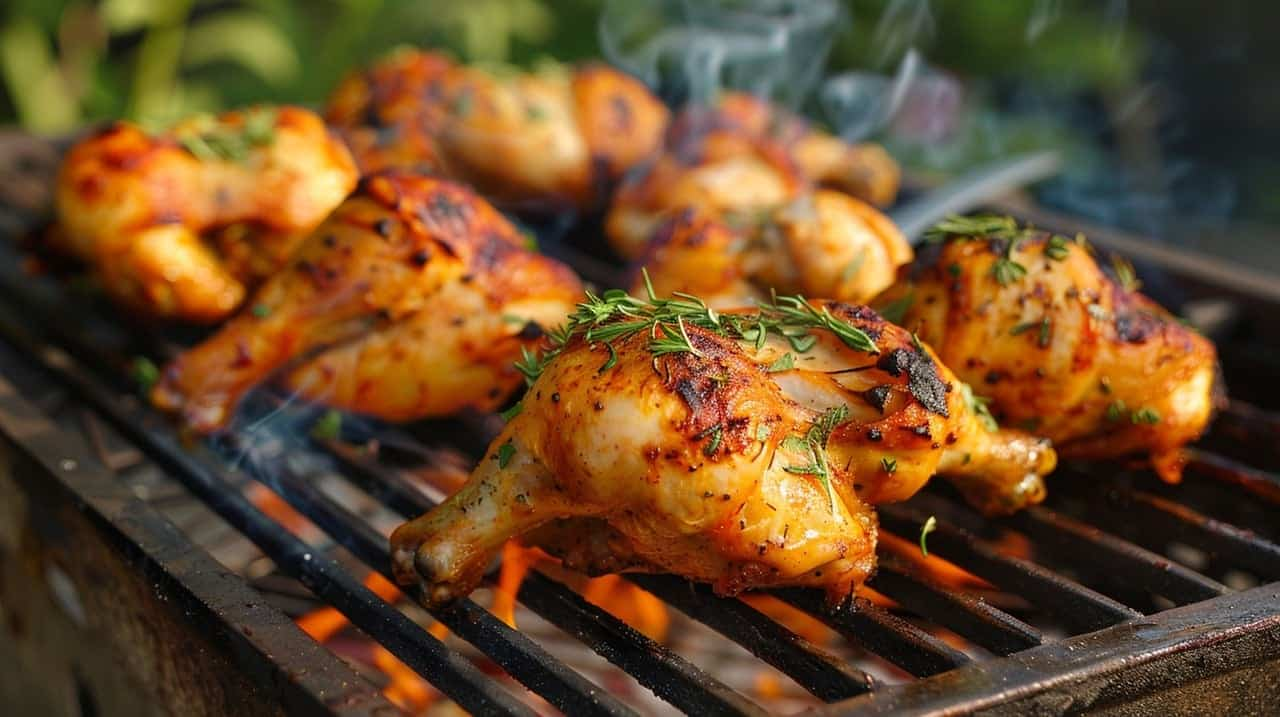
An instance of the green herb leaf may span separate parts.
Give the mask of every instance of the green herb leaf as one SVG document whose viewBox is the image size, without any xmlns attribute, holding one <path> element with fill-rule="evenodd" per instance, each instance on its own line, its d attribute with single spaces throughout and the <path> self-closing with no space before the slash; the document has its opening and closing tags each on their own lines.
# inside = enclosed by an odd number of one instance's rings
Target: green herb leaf
<svg viewBox="0 0 1280 717">
<path fill-rule="evenodd" d="M 974 394 L 971 387 L 966 383 L 957 381 L 958 388 L 970 412 L 988 432 L 996 432 L 999 427 L 988 406 L 991 399 Z"/>
<path fill-rule="evenodd" d="M 605 346 L 609 352 L 609 357 L 601 366 L 598 370 L 598 373 L 602 373 L 616 366 L 618 361 L 616 350 L 612 343 L 606 343 Z"/>
<path fill-rule="evenodd" d="M 922 555 L 928 558 L 928 551 L 926 543 L 927 536 L 936 530 L 937 526 L 937 521 L 936 516 L 931 515 L 922 526 L 919 538 L 919 543 Z"/>
<path fill-rule="evenodd" d="M 787 352 L 770 364 L 767 370 L 769 373 L 786 371 L 794 368 L 794 358 L 792 354 Z"/>
<path fill-rule="evenodd" d="M 832 476 L 827 455 L 826 445 L 835 428 L 847 421 L 849 417 L 849 408 L 842 404 L 829 409 L 819 416 L 810 427 L 803 438 L 796 436 L 788 436 L 783 443 L 784 448 L 794 451 L 806 451 L 810 462 L 806 464 L 785 466 L 783 470 L 790 473 L 816 476 L 826 491 L 833 515 L 836 511 L 837 499 L 831 480 Z"/>
<path fill-rule="evenodd" d="M 509 439 L 508 441 L 498 448 L 495 454 L 495 458 L 497 461 L 500 469 L 505 469 L 508 465 L 517 450 Z"/>
<path fill-rule="evenodd" d="M 1106 413 L 1106 420 L 1113 422 L 1120 420 L 1125 414 L 1127 410 L 1124 400 L 1117 400 L 1112 402 L 1107 406 Z"/>
<path fill-rule="evenodd" d="M 143 393 L 149 393 L 160 377 L 160 371 L 156 364 L 146 357 L 139 356 L 133 359 L 130 366 L 130 372 L 134 381 L 135 381 Z"/>
<path fill-rule="evenodd" d="M 1021 322 L 1010 329 L 1010 335 L 1017 336 L 1037 326 L 1039 322 L 1031 321 L 1026 322 Z"/>
<path fill-rule="evenodd" d="M 1154 425 L 1159 423 L 1161 419 L 1159 412 L 1154 409 L 1143 407 L 1134 412 L 1130 415 L 1130 419 L 1133 424 L 1141 424 Z"/>
<path fill-rule="evenodd" d="M 1039 323 L 1039 331 L 1037 343 L 1042 348 L 1046 348 L 1050 345 L 1051 335 L 1051 319 L 1046 315 Z"/>
<path fill-rule="evenodd" d="M 1026 276 L 1027 272 L 1026 267 L 1016 261 L 1005 257 L 1000 257 L 993 265 L 991 271 L 991 275 L 997 283 L 1003 286 L 1016 282 Z"/>
<path fill-rule="evenodd" d="M 1070 254 L 1069 241 L 1064 237 L 1060 235 L 1053 235 L 1046 242 L 1044 251 L 1045 255 L 1054 260 L 1059 261 L 1065 260 Z"/>
<path fill-rule="evenodd" d="M 1111 266 L 1117 281 L 1124 290 L 1130 292 L 1139 290 L 1141 287 L 1141 282 L 1137 279 L 1136 272 L 1133 266 L 1129 261 L 1117 254 L 1111 254 Z"/>
<path fill-rule="evenodd" d="M 521 413 L 523 409 L 523 401 L 519 401 L 500 413 L 500 416 L 504 422 L 509 422 Z"/>
<path fill-rule="evenodd" d="M 904 295 L 884 306 L 878 312 L 885 320 L 895 324 L 900 324 L 911 307 L 914 301 L 914 289 L 910 289 Z"/>
<path fill-rule="evenodd" d="M 925 240 L 932 243 L 941 242 L 950 239 L 965 239 L 991 237 L 996 238 L 1009 238 L 1019 231 L 1015 221 L 1011 216 L 987 215 L 966 216 L 951 215 L 925 232 Z"/>
<path fill-rule="evenodd" d="M 271 315 L 272 311 L 270 306 L 263 304 L 255 304 L 251 309 L 251 314 L 258 319 L 265 318 Z"/>
<path fill-rule="evenodd" d="M 715 454 L 721 443 L 723 434 L 723 429 L 721 425 L 717 424 L 710 432 L 710 436 L 711 440 L 704 446 L 702 451 L 704 456 L 711 457 Z"/>
<path fill-rule="evenodd" d="M 337 438 L 341 435 L 342 415 L 338 410 L 330 409 L 323 414 L 313 425 L 309 435 L 318 440 L 332 440 Z"/>
<path fill-rule="evenodd" d="M 885 456 L 881 459 L 881 467 L 886 473 L 891 475 L 897 472 L 897 462 L 895 458 Z"/>
</svg>

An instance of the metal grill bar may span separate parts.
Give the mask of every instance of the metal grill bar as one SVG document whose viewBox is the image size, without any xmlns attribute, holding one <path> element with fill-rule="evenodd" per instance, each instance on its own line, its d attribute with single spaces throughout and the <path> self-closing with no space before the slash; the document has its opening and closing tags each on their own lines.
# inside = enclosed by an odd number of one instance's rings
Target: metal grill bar
<svg viewBox="0 0 1280 717">
<path fill-rule="evenodd" d="M 1077 632 L 1087 632 L 1141 616 L 1138 612 L 1092 590 L 1026 560 L 1001 554 L 996 548 L 965 531 L 945 523 L 940 523 L 929 539 L 931 550 L 1012 592 L 1020 593 Z M 912 535 L 929 517 L 915 510 L 901 506 L 879 506 L 881 525 L 900 535 Z"/>
<path fill-rule="evenodd" d="M 521 602 L 548 621 L 581 640 L 604 657 L 628 672 L 657 695 L 688 712 L 728 710 L 750 714 L 763 711 L 757 705 L 703 672 L 674 653 L 632 629 L 612 615 L 589 603 L 567 587 L 540 574 L 532 573 L 526 578 L 519 595 Z M 434 503 L 402 478 L 399 474 L 340 441 L 325 441 L 324 445 L 344 465 L 344 474 L 404 518 L 413 518 L 432 509 Z"/>
<path fill-rule="evenodd" d="M 862 646 L 916 676 L 927 676 L 941 673 L 970 662 L 969 657 L 928 632 L 892 615 L 862 597 L 854 597 L 848 604 L 837 607 L 828 606 L 823 595 L 816 591 L 787 588 L 776 590 L 771 593 L 792 606 L 817 618 L 847 639 Z"/>
<path fill-rule="evenodd" d="M 670 603 L 692 618 L 700 620 L 786 674 L 820 699 L 836 701 L 871 689 L 871 677 L 850 667 L 782 627 L 766 616 L 737 600 L 725 600 L 679 579 L 675 587 L 660 576 L 629 575 L 629 580 Z M 389 498 L 388 505 L 409 519 L 421 514 L 434 505 L 424 495 L 387 474 L 394 473 L 374 461 L 357 455 L 351 449 L 340 449 L 335 453 L 352 472 L 361 472 L 363 482 L 375 484 L 374 493 L 385 491 Z M 392 430 L 391 435 L 401 437 Z"/>
<path fill-rule="evenodd" d="M 631 581 L 662 599 L 688 616 L 705 624 L 741 645 L 758 657 L 791 677 L 817 697 L 826 701 L 835 701 L 871 691 L 873 684 L 869 675 L 845 664 L 741 601 L 717 596 L 706 586 L 668 575 L 637 575 L 628 576 Z"/>
<path fill-rule="evenodd" d="M 1035 540 L 1038 546 L 1051 550 L 1060 559 L 1097 577 L 1109 579 L 1119 575 L 1179 604 L 1187 604 L 1229 593 L 1228 587 L 1168 559 L 1096 528 L 1037 505 L 1011 517 L 1008 522 Z"/>
<path fill-rule="evenodd" d="M 1170 542 L 1179 541 L 1201 548 L 1232 564 L 1240 566 L 1268 580 L 1280 579 L 1280 546 L 1258 536 L 1252 532 L 1209 517 L 1191 508 L 1143 491 L 1116 487 L 1102 491 L 1108 509 L 1105 513 L 1109 526 L 1154 549 L 1161 550 Z"/>
<path fill-rule="evenodd" d="M 1217 480 L 1239 486 L 1254 495 L 1274 503 L 1280 503 L 1280 475 L 1271 472 L 1259 470 L 1238 461 L 1200 449 L 1192 448 L 1187 450 L 1189 469 Z"/>
<path fill-rule="evenodd" d="M 402 613 L 387 605 L 328 556 L 320 555 L 260 511 L 221 477 L 204 470 L 165 430 L 148 430 L 148 422 L 129 415 L 120 396 L 102 388 L 68 357 L 35 342 L 6 315 L 0 323 L 5 338 L 31 356 L 41 357 L 41 366 L 107 418 L 116 429 L 145 450 L 161 467 L 178 477 L 197 496 L 274 560 L 280 570 L 303 583 L 317 596 L 340 611 L 357 627 L 376 638 L 401 660 L 465 708 L 483 714 L 519 714 L 532 717 L 535 713 L 463 657 L 417 626 Z"/>
<path fill-rule="evenodd" d="M 1044 639 L 1040 631 L 1018 619 L 982 601 L 961 593 L 949 591 L 916 574 L 899 559 L 880 553 L 877 574 L 870 584 L 875 589 L 897 600 L 909 609 L 931 619 L 979 645 L 997 654 L 1008 655 L 1043 643 Z"/>
</svg>

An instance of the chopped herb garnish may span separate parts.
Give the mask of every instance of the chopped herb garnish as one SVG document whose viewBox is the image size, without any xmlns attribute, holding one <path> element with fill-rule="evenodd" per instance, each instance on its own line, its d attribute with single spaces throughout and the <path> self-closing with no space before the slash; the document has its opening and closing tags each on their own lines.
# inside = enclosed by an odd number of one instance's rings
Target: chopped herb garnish
<svg viewBox="0 0 1280 717">
<path fill-rule="evenodd" d="M 342 415 L 339 411 L 331 409 L 323 414 L 313 425 L 309 435 L 318 440 L 329 440 L 336 439 L 341 434 Z"/>
<path fill-rule="evenodd" d="M 1028 322 L 1021 322 L 1010 329 L 1010 335 L 1017 336 L 1037 326 L 1039 322 L 1030 321 Z"/>
<path fill-rule="evenodd" d="M 501 315 L 501 320 L 505 323 L 523 326 L 529 321 L 526 318 L 511 314 L 504 314 Z"/>
<path fill-rule="evenodd" d="M 546 118 L 546 111 L 543 107 L 536 105 L 530 105 L 526 107 L 526 117 L 532 121 L 540 121 Z"/>
<path fill-rule="evenodd" d="M 1012 259 L 1007 255 L 997 259 L 993 265 L 991 271 L 991 275 L 1000 285 L 1004 286 L 1016 282 L 1025 276 L 1027 272 L 1026 268 L 1020 263 Z"/>
<path fill-rule="evenodd" d="M 1127 410 L 1126 404 L 1121 400 L 1116 400 L 1107 405 L 1106 412 L 1106 417 L 1108 421 L 1114 422 L 1120 420 L 1125 414 Z"/>
<path fill-rule="evenodd" d="M 925 239 L 929 242 L 939 242 L 954 238 L 980 238 L 985 237 L 1011 239 L 1019 235 L 1021 231 L 1012 217 L 992 215 L 976 215 L 970 216 L 950 215 L 925 233 Z"/>
<path fill-rule="evenodd" d="M 883 457 L 881 461 L 881 468 L 887 473 L 891 475 L 895 473 L 897 469 L 897 460 L 891 457 Z"/>
<path fill-rule="evenodd" d="M 794 368 L 794 357 L 791 353 L 787 352 L 770 364 L 767 370 L 769 373 L 786 371 Z"/>
<path fill-rule="evenodd" d="M 957 385 L 970 412 L 988 432 L 994 432 L 998 430 L 998 424 L 988 406 L 991 399 L 974 394 L 971 387 L 966 383 L 957 381 Z"/>
<path fill-rule="evenodd" d="M 1136 272 L 1132 264 L 1128 260 L 1114 253 L 1111 257 L 1111 265 L 1117 281 L 1125 291 L 1137 291 L 1141 286 L 1141 282 L 1137 279 Z"/>
<path fill-rule="evenodd" d="M 723 434 L 723 427 L 718 424 L 711 429 L 709 434 L 711 440 L 703 447 L 703 451 L 704 456 L 710 457 L 714 455 L 721 443 Z"/>
<path fill-rule="evenodd" d="M 919 538 L 919 543 L 922 555 L 928 558 L 928 552 L 926 542 L 927 536 L 936 530 L 937 525 L 937 521 L 936 517 L 931 515 L 922 526 Z"/>
<path fill-rule="evenodd" d="M 1137 410 L 1130 415 L 1131 422 L 1135 424 L 1141 424 L 1154 425 L 1160 423 L 1161 416 L 1157 410 L 1145 407 Z"/>
<path fill-rule="evenodd" d="M 500 413 L 501 418 L 506 422 L 510 421 L 521 413 L 523 409 L 523 401 L 519 401 Z"/>
<path fill-rule="evenodd" d="M 790 473 L 817 476 L 827 493 L 832 513 L 836 512 L 837 500 L 831 480 L 831 471 L 827 456 L 826 444 L 834 429 L 849 419 L 849 408 L 842 404 L 829 409 L 819 416 L 810 427 L 803 438 L 796 436 L 788 436 L 783 445 L 790 450 L 806 450 L 810 460 L 808 464 L 787 466 L 783 469 Z"/>
<path fill-rule="evenodd" d="M 1106 376 L 1100 377 L 1099 386 L 1100 391 L 1104 394 L 1109 394 L 1112 392 L 1111 383 L 1110 379 Z"/>
<path fill-rule="evenodd" d="M 1070 255 L 1069 241 L 1064 237 L 1060 235 L 1053 235 L 1047 240 L 1044 251 L 1045 255 L 1054 260 L 1059 261 L 1065 260 Z"/>
<path fill-rule="evenodd" d="M 272 311 L 270 306 L 263 304 L 255 304 L 251 309 L 251 314 L 257 318 L 265 318 L 271 315 Z"/>
<path fill-rule="evenodd" d="M 201 161 L 243 161 L 247 159 L 252 148 L 271 144 L 275 138 L 276 110 L 268 108 L 260 108 L 247 112 L 242 126 L 230 127 L 211 119 L 204 123 L 200 129 L 184 132 L 176 137 L 179 144 L 191 154 Z"/>
<path fill-rule="evenodd" d="M 159 379 L 160 375 L 160 371 L 156 364 L 148 358 L 140 356 L 134 358 L 131 363 L 130 372 L 133 378 L 143 393 L 149 393 L 152 388 Z"/>
<path fill-rule="evenodd" d="M 497 449 L 495 456 L 500 469 L 505 469 L 508 465 L 516 452 L 516 449 L 510 440 L 509 440 Z"/>
<path fill-rule="evenodd" d="M 525 249 L 535 252 L 539 250 L 539 245 L 537 237 L 532 231 L 525 230 L 521 232 L 524 242 Z"/>
<path fill-rule="evenodd" d="M 609 357 L 601 366 L 598 371 L 598 373 L 602 373 L 616 366 L 618 359 L 616 351 L 612 343 L 606 343 L 605 346 L 609 352 Z"/>
<path fill-rule="evenodd" d="M 815 306 L 800 296 L 776 297 L 770 302 L 759 302 L 755 312 L 721 315 L 697 297 L 681 293 L 662 299 L 656 298 L 646 272 L 644 277 L 648 292 L 648 299 L 635 299 L 622 290 L 611 289 L 598 296 L 588 292 L 586 301 L 579 304 L 564 326 L 548 331 L 551 347 L 541 352 L 525 350 L 516 366 L 531 384 L 575 336 L 590 344 L 601 343 L 609 345 L 614 341 L 646 332 L 650 338 L 648 348 L 655 358 L 668 354 L 685 353 L 702 356 L 691 342 L 688 328 L 695 327 L 732 339 L 751 342 L 758 348 L 763 346 L 766 335 L 771 332 L 788 340 L 798 353 L 808 351 L 818 339 L 811 333 L 814 329 L 830 331 L 848 347 L 878 354 L 874 341 L 858 327 L 831 314 L 827 308 Z"/>
<path fill-rule="evenodd" d="M 950 263 L 947 268 L 949 275 L 953 278 L 959 278 L 962 273 L 962 267 L 957 263 Z"/>
<path fill-rule="evenodd" d="M 1042 348 L 1046 348 L 1050 345 L 1051 335 L 1051 319 L 1046 315 L 1039 323 L 1039 330 L 1037 343 Z"/>
<path fill-rule="evenodd" d="M 884 306 L 879 311 L 880 315 L 887 321 L 896 324 L 900 324 L 911 307 L 914 301 L 914 289 L 910 289 L 904 295 Z"/>
</svg>

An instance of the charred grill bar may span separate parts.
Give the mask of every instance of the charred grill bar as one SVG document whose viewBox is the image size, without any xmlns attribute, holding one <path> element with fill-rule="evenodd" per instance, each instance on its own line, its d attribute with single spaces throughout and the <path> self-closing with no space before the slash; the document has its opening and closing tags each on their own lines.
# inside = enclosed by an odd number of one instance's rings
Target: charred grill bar
<svg viewBox="0 0 1280 717">
<path fill-rule="evenodd" d="M 887 685 L 745 603 L 668 576 L 630 575 L 627 579 L 739 645 L 842 714 L 943 713 L 981 709 L 1005 713 L 1114 709 L 1117 713 L 1264 708 L 1278 700 L 1272 675 L 1280 661 L 1280 582 L 1280 546 L 1276 545 L 1280 495 L 1274 437 L 1280 434 L 1280 416 L 1235 403 L 1192 459 L 1187 487 L 1152 488 L 1111 467 L 1072 466 L 1054 481 L 1052 501 L 1008 520 L 983 521 L 939 487 L 904 505 L 880 509 L 883 530 L 913 544 L 926 517 L 936 514 L 940 526 L 927 538 L 934 553 L 1030 604 L 1017 609 L 955 591 L 888 549 L 870 586 L 904 609 L 891 611 L 861 599 L 833 609 L 815 592 L 780 589 L 773 596 L 817 619 L 860 648 L 915 678 Z M 12 651 L 39 652 L 23 645 L 20 580 L 37 580 L 79 600 L 82 616 L 120 658 L 142 665 L 177 664 L 140 687 L 148 699 L 186 710 L 355 714 L 386 714 L 393 710 L 372 685 L 315 643 L 124 488 L 72 431 L 57 427 L 35 402 L 50 391 L 93 413 L 312 592 L 463 707 L 479 713 L 531 714 L 529 704 L 363 585 L 357 573 L 301 540 L 243 496 L 238 483 L 245 475 L 271 489 L 371 571 L 389 574 L 385 539 L 377 528 L 316 487 L 317 478 L 278 455 L 256 455 L 252 446 L 231 446 L 245 455 L 236 474 L 213 448 L 182 441 L 169 422 L 138 401 L 124 367 L 135 354 L 158 356 L 161 342 L 76 298 L 53 280 L 24 276 L 15 257 L 6 256 L 0 282 L 0 451 L 7 518 L 24 528 L 2 533 L 6 569 L 0 591 Z M 764 714 L 762 705 L 583 598 L 568 585 L 536 571 L 520 586 L 519 602 L 685 713 Z M 471 600 L 432 615 L 534 694 L 570 714 L 633 714 L 634 708 Z M 1145 257 L 1173 273 L 1192 296 L 1228 295 L 1238 299 L 1244 339 L 1223 343 L 1228 383 L 1268 406 L 1280 405 L 1260 380 L 1231 374 L 1232 366 L 1267 360 L 1252 348 L 1280 306 L 1274 295 L 1248 291 L 1247 280 L 1225 288 L 1215 270 L 1195 271 L 1164 249 L 1143 245 Z M 341 438 L 312 440 L 299 450 L 329 459 L 352 485 L 400 517 L 415 517 L 433 503 L 401 474 L 406 458 L 431 452 L 398 450 L 396 463 Z M 68 579 L 19 571 L 31 544 Z M 93 676 L 74 679 L 82 707 L 110 699 Z M 387 445 L 413 448 L 422 437 L 388 428 L 377 436 Z M 1016 557 L 998 543 L 1012 533 L 1034 546 L 1034 557 Z M 1194 566 L 1164 557 L 1173 542 L 1203 558 Z M 1010 611 L 1042 615 L 1032 623 Z"/>
</svg>

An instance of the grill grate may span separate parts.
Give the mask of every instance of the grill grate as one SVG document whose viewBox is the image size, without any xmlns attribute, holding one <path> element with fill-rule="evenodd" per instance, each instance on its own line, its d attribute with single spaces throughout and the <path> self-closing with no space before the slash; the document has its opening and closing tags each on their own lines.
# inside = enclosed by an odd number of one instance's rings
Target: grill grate
<svg viewBox="0 0 1280 717">
<path fill-rule="evenodd" d="M 891 550 L 882 550 L 880 571 L 869 584 L 913 614 L 913 620 L 860 598 L 834 609 L 816 591 L 779 589 L 772 595 L 825 623 L 843 638 L 914 677 L 937 676 L 942 686 L 976 670 L 1012 670 L 1031 654 L 1062 654 L 1064 638 L 1082 635 L 1101 642 L 1141 625 L 1157 625 L 1147 593 L 1214 614 L 1254 617 L 1254 592 L 1237 593 L 1209 575 L 1161 555 L 1171 543 L 1183 543 L 1263 581 L 1280 579 L 1280 547 L 1263 536 L 1116 477 L 1069 466 L 1052 487 L 1072 499 L 1088 499 L 1089 519 L 1041 506 L 1000 521 L 983 521 L 942 489 L 931 489 L 914 502 L 880 508 L 882 531 L 911 541 L 930 514 L 938 515 L 939 525 L 929 538 L 930 551 L 1030 604 L 1004 607 L 936 584 Z M 9 362 L 33 361 L 270 557 L 278 566 L 464 708 L 479 713 L 535 714 L 525 701 L 366 587 L 335 559 L 315 550 L 244 497 L 223 457 L 209 446 L 188 446 L 164 418 L 134 398 L 123 372 L 128 357 L 141 353 L 162 358 L 164 343 L 154 336 L 122 326 L 95 308 L 68 296 L 53 281 L 22 276 L 15 259 L 0 269 L 0 332 Z M 924 680 L 886 687 L 860 668 L 799 636 L 750 605 L 671 576 L 633 575 L 626 579 L 743 647 L 826 703 L 864 696 L 844 707 L 913 704 L 931 694 Z M 588 601 L 567 585 L 536 571 L 520 586 L 519 602 L 625 672 L 684 713 L 765 714 L 762 706 Z M 568 714 L 635 714 L 634 709 L 471 600 L 431 614 L 531 691 Z M 352 513 L 316 486 L 319 477 L 276 455 L 256 455 L 253 446 L 222 446 L 244 452 L 240 471 L 271 489 L 370 569 L 389 576 L 385 536 L 365 518 Z M 391 463 L 347 440 L 313 440 L 304 450 L 333 459 L 343 477 L 400 517 L 414 517 L 434 504 Z M 1239 452 L 1216 453 L 1197 449 L 1189 467 L 1234 500 L 1261 502 L 1272 517 L 1280 498 L 1280 478 L 1238 460 Z M 1280 435 L 1280 418 L 1260 409 L 1234 403 L 1224 422 L 1246 449 L 1262 435 Z M 1015 531 L 1033 541 L 1036 557 L 1070 569 L 1071 574 L 1007 553 L 997 540 L 1000 531 Z M 433 454 L 404 429 L 379 428 L 378 439 L 407 457 Z M 972 683 L 946 697 L 952 706 L 976 707 L 982 703 Z M 1049 667 L 1037 666 L 1043 685 L 1073 668 L 1063 656 Z M 1133 655 L 1150 655 L 1154 642 L 1128 645 Z M 949 632 L 963 638 L 964 650 L 938 636 Z M 1266 615 L 1274 632 L 1275 604 Z"/>
</svg>

